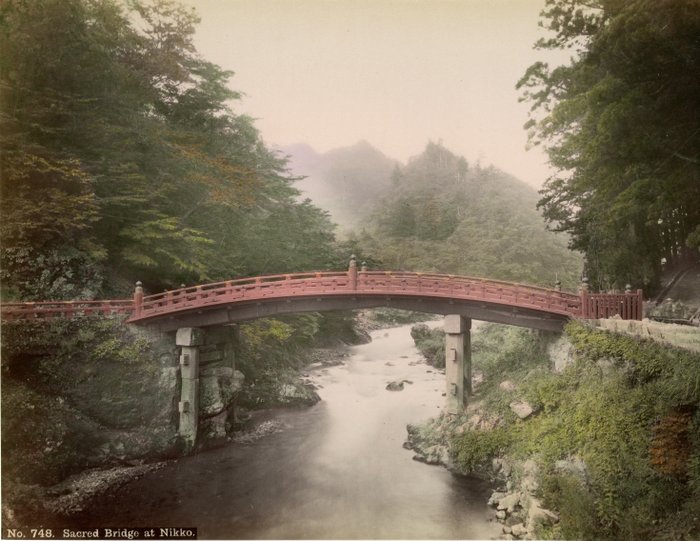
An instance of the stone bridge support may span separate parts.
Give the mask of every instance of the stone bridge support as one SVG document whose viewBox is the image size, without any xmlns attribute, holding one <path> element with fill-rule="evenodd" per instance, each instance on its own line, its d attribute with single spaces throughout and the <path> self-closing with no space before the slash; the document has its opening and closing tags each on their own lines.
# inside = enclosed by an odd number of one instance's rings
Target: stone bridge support
<svg viewBox="0 0 700 541">
<path fill-rule="evenodd" d="M 220 439 L 226 437 L 226 425 L 234 420 L 233 399 L 242 386 L 243 375 L 235 369 L 234 343 L 237 339 L 237 329 L 231 325 L 206 329 L 187 327 L 176 329 L 176 344 L 180 349 L 180 368 L 181 382 L 179 408 L 179 423 L 178 432 L 185 445 L 185 452 L 192 451 L 200 434 L 206 440 Z"/>
<path fill-rule="evenodd" d="M 204 345 L 204 333 L 201 329 L 193 328 L 179 328 L 176 333 L 176 345 L 181 348 L 180 361 L 181 385 L 181 395 L 179 405 L 179 434 L 185 442 L 186 450 L 191 450 L 196 442 L 199 414 L 199 377 L 200 347 Z"/>
<path fill-rule="evenodd" d="M 471 342 L 470 337 L 471 319 L 460 315 L 446 315 L 444 322 L 444 328 L 446 340 L 446 354 L 445 358 L 446 368 L 447 401 L 446 408 L 447 413 L 456 414 L 463 412 L 467 405 L 468 398 L 471 393 Z"/>
</svg>

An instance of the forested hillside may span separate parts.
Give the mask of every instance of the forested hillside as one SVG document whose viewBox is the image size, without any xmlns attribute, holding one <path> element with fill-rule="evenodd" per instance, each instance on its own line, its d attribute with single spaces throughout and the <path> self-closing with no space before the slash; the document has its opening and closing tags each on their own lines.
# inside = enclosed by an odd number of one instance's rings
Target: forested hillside
<svg viewBox="0 0 700 541">
<path fill-rule="evenodd" d="M 385 195 L 375 203 L 363 230 L 354 239 L 364 256 L 381 261 L 388 268 L 461 274 L 554 286 L 557 276 L 568 289 L 576 289 L 580 278 L 580 258 L 566 249 L 566 239 L 546 231 L 541 218 L 536 211 L 537 193 L 529 186 L 493 167 L 473 166 L 441 145 L 430 142 L 421 155 L 413 158 L 406 166 L 396 167 L 391 176 L 391 186 Z"/>
<path fill-rule="evenodd" d="M 336 256 L 332 225 L 325 212 L 307 202 L 299 202 L 284 162 L 265 146 L 251 119 L 230 108 L 241 96 L 227 87 L 232 74 L 200 57 L 191 42 L 198 19 L 194 12 L 170 1 L 88 2 L 77 0 L 38 0 L 6 3 L 0 9 L 0 70 L 3 114 L 1 118 L 2 214 L 0 263 L 4 299 L 69 299 L 129 295 L 137 278 L 152 292 L 186 283 L 229 278 L 239 275 L 332 268 L 345 264 L 347 254 Z"/>
</svg>

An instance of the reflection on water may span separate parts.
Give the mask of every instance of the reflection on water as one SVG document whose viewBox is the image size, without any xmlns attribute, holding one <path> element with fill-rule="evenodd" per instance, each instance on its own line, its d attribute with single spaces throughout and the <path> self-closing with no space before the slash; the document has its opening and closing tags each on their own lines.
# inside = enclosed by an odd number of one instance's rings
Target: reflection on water
<svg viewBox="0 0 700 541">
<path fill-rule="evenodd" d="M 439 413 L 444 402 L 444 376 L 422 362 L 410 337 L 410 326 L 374 332 L 372 343 L 351 348 L 343 365 L 321 369 L 311 374 L 324 401 L 309 409 L 279 412 L 276 417 L 286 428 L 250 444 L 234 444 L 178 461 L 133 483 L 80 519 L 80 526 L 153 526 L 198 527 L 200 538 L 259 539 L 417 539 L 490 538 L 498 534 L 497 524 L 488 520 L 488 486 L 483 482 L 453 476 L 444 469 L 412 461 L 412 452 L 403 449 L 407 423 L 426 419 Z M 386 391 L 385 385 L 392 380 L 408 380 L 401 392 Z"/>
</svg>

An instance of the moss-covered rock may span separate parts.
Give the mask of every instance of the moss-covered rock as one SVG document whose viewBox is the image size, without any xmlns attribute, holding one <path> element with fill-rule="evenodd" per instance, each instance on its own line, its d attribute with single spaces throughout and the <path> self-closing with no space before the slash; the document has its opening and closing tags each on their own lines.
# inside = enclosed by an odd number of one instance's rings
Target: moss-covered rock
<svg viewBox="0 0 700 541">
<path fill-rule="evenodd" d="M 3 325 L 2 369 L 3 477 L 22 483 L 48 485 L 86 468 L 172 454 L 176 439 L 179 391 L 177 357 L 173 340 L 166 336 L 125 325 L 120 318 L 86 318 L 72 320 L 7 323 Z"/>
<path fill-rule="evenodd" d="M 215 416 L 232 406 L 235 397 L 242 389 L 245 377 L 241 372 L 227 366 L 208 366 L 201 369 L 199 378 L 200 384 L 200 417 L 206 418 Z"/>
</svg>

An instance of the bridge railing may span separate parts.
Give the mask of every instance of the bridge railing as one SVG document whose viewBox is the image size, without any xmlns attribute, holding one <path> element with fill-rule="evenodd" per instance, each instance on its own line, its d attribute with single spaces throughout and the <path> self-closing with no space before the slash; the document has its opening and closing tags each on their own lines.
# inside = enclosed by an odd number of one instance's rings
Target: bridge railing
<svg viewBox="0 0 700 541">
<path fill-rule="evenodd" d="M 78 315 L 109 314 L 131 314 L 130 322 L 229 303 L 317 295 L 347 295 L 351 293 L 378 295 L 402 295 L 477 301 L 538 310 L 571 317 L 606 318 L 618 314 L 624 319 L 641 319 L 643 315 L 642 292 L 619 294 L 590 294 L 584 289 L 580 295 L 534 286 L 501 281 L 442 274 L 386 271 L 368 271 L 364 267 L 359 270 L 353 263 L 347 271 L 335 272 L 309 272 L 244 278 L 188 287 L 145 296 L 139 282 L 133 300 L 45 302 L 33 303 L 8 303 L 2 305 L 2 320 L 68 318 Z"/>
<path fill-rule="evenodd" d="M 348 272 L 308 272 L 304 273 L 252 277 L 183 288 L 143 297 L 142 305 L 136 309 L 137 317 L 144 318 L 168 312 L 244 300 L 262 299 L 272 297 L 295 296 L 319 293 L 346 292 L 349 284 Z"/>
<path fill-rule="evenodd" d="M 238 301 L 305 296 L 317 294 L 331 295 L 335 294 L 346 295 L 350 291 L 367 294 L 420 294 L 425 296 L 474 300 L 539 309 L 570 316 L 580 315 L 581 299 L 576 295 L 538 287 L 512 283 L 440 274 L 382 271 L 358 271 L 353 268 L 347 272 L 314 272 L 254 277 L 183 288 L 144 297 L 136 306 L 134 319 L 144 319 L 171 312 L 182 311 Z"/>
<path fill-rule="evenodd" d="M 635 293 L 629 292 L 618 294 L 589 293 L 584 290 L 581 295 L 582 305 L 581 317 L 588 319 L 606 319 L 615 316 L 620 316 L 621 319 L 628 320 L 643 320 L 643 292 L 639 288 Z"/>
<path fill-rule="evenodd" d="M 121 314 L 132 314 L 134 309 L 134 302 L 131 298 L 121 300 L 87 301 L 59 301 L 37 302 L 3 303 L 1 307 L 2 320 L 7 321 L 64 318 L 68 319 L 79 316 L 101 315 L 105 316 Z"/>
<path fill-rule="evenodd" d="M 359 273 L 358 289 L 367 292 L 387 293 L 416 292 L 430 296 L 482 301 L 544 310 L 571 316 L 579 315 L 581 308 L 581 300 L 579 296 L 564 292 L 533 286 L 501 281 L 442 274 L 395 272 L 367 271 Z"/>
</svg>

